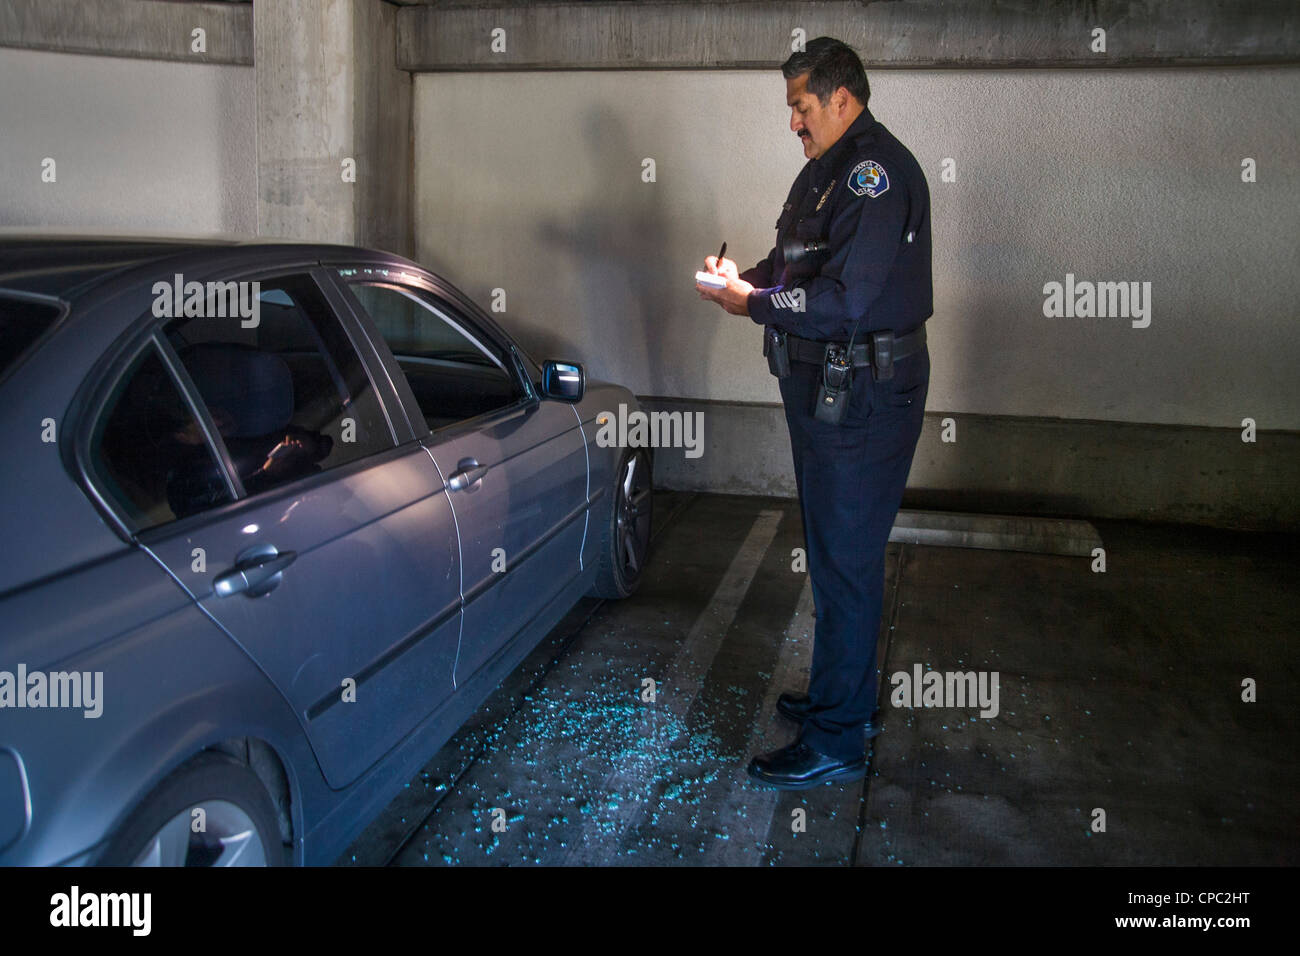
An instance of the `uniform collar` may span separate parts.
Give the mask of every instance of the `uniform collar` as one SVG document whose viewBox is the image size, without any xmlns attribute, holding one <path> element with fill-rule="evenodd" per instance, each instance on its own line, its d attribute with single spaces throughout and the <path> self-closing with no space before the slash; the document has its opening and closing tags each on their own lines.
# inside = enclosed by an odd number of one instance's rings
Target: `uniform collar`
<svg viewBox="0 0 1300 956">
<path fill-rule="evenodd" d="M 812 161 L 816 170 L 833 168 L 840 162 L 861 138 L 877 124 L 876 120 L 866 106 L 831 148 L 821 157 Z"/>
</svg>

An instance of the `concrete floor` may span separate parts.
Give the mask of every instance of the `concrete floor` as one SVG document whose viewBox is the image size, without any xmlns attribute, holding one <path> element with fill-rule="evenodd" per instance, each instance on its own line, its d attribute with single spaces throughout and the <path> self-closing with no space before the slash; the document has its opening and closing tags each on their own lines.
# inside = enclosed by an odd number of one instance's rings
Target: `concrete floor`
<svg viewBox="0 0 1300 956">
<path fill-rule="evenodd" d="M 554 865 L 902 865 L 1244 865 L 1300 863 L 1297 666 L 1291 644 L 1298 627 L 1296 538 L 1098 521 L 1107 552 L 1107 572 L 1094 574 L 1087 558 L 890 544 L 881 642 L 883 734 L 875 740 L 865 781 L 785 793 L 755 785 L 744 772 L 750 755 L 793 740 L 795 727 L 773 712 L 777 693 L 806 687 L 813 623 L 808 575 L 791 571 L 791 550 L 803 544 L 794 500 L 659 492 L 650 565 L 637 596 L 624 602 L 582 601 L 338 861 L 345 865 L 545 864 Z M 893 708 L 889 674 L 922 669 L 999 671 L 1000 713 L 983 719 L 975 708 Z M 1258 703 L 1241 702 L 1241 681 L 1257 682 Z M 655 702 L 640 700 L 646 678 L 657 682 Z M 1096 807 L 1105 810 L 1105 833 L 1091 829 Z"/>
</svg>

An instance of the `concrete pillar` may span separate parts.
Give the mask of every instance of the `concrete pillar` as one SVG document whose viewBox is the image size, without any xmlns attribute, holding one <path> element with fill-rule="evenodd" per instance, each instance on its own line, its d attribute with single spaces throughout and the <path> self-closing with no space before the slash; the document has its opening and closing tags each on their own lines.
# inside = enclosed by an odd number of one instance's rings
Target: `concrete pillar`
<svg viewBox="0 0 1300 956">
<path fill-rule="evenodd" d="M 259 0 L 253 6 L 257 104 L 258 228 L 260 235 L 370 246 L 407 255 L 412 252 L 411 201 L 411 78 L 395 66 L 395 8 L 381 0 Z"/>
</svg>

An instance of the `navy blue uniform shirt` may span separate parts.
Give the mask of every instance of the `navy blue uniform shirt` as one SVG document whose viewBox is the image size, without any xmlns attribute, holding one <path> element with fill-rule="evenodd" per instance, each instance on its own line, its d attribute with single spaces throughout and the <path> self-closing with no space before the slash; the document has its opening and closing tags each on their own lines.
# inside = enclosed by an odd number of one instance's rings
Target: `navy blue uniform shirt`
<svg viewBox="0 0 1300 956">
<path fill-rule="evenodd" d="M 739 276 L 756 287 L 747 299 L 750 316 L 759 325 L 772 325 L 807 339 L 847 342 L 858 318 L 857 341 L 867 332 L 891 329 L 899 336 L 918 327 L 932 312 L 930 206 L 927 180 L 911 152 L 865 108 L 825 155 L 808 161 L 793 184 L 777 226 L 777 244 L 765 259 Z M 789 241 L 824 240 L 826 250 L 788 263 L 783 245 Z M 802 298 L 788 293 L 801 288 Z"/>
</svg>

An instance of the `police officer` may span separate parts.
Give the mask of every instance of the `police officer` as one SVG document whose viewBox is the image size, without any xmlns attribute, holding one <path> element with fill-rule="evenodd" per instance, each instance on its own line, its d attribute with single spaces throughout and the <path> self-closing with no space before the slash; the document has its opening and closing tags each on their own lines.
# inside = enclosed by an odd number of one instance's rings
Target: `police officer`
<svg viewBox="0 0 1300 956">
<path fill-rule="evenodd" d="M 764 327 L 764 352 L 779 383 L 790 436 L 816 613 L 814 652 L 807 694 L 782 693 L 777 709 L 802 725 L 794 743 L 751 760 L 748 772 L 759 781 L 782 789 L 804 789 L 827 781 L 860 779 L 866 772 L 866 742 L 878 732 L 876 646 L 883 604 L 885 552 L 921 429 L 930 373 L 923 322 L 932 314 L 931 245 L 928 184 L 914 156 L 868 111 L 869 86 L 861 61 L 851 48 L 836 39 L 820 36 L 783 64 L 792 131 L 801 139 L 807 162 L 795 181 L 777 224 L 777 243 L 765 259 L 741 274 L 730 259 L 706 258 L 705 269 L 728 279 L 723 289 L 697 288 L 702 296 Z"/>
</svg>

